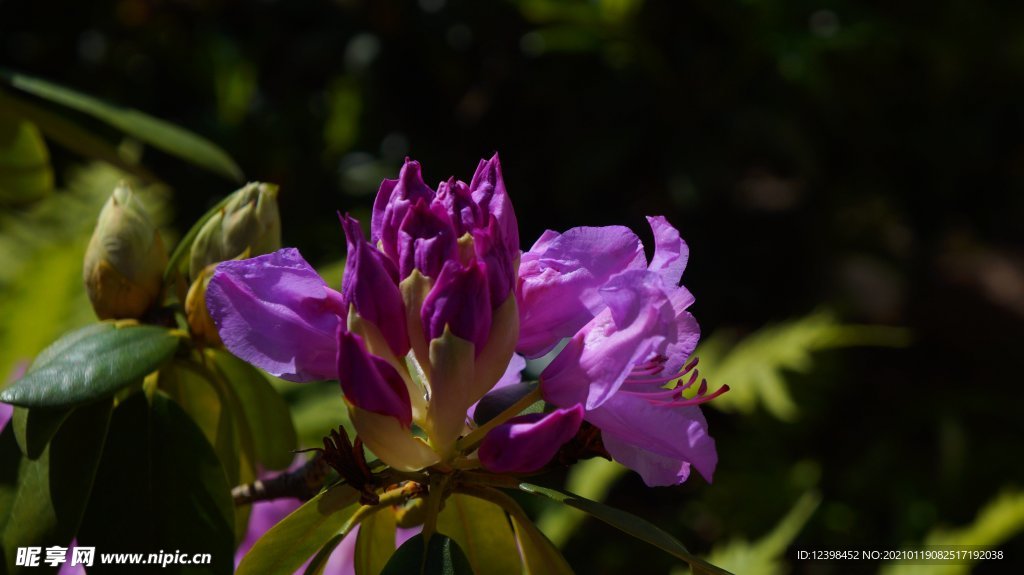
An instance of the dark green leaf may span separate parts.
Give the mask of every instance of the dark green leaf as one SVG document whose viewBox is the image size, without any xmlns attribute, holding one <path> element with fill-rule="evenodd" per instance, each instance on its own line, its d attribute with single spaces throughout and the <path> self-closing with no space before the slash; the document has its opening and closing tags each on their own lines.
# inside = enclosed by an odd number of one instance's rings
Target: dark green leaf
<svg viewBox="0 0 1024 575">
<path fill-rule="evenodd" d="M 200 430 L 177 404 L 159 392 L 154 394 L 150 405 L 145 394 L 136 393 L 119 405 L 112 417 L 110 434 L 96 477 L 96 484 L 78 536 L 80 544 L 109 552 L 152 553 L 180 551 L 187 554 L 210 553 L 213 563 L 206 565 L 167 565 L 160 573 L 191 573 L 228 574 L 232 572 L 234 542 L 233 525 L 234 517 L 230 489 L 216 456 Z M 90 575 L 101 575 L 117 568 L 98 564 L 89 569 Z"/>
<path fill-rule="evenodd" d="M 261 372 L 249 364 L 222 350 L 211 350 L 209 355 L 213 357 L 216 368 L 220 371 L 238 399 L 243 411 L 241 415 L 247 421 L 252 432 L 257 459 L 265 468 L 277 470 L 285 469 L 292 463 L 297 442 L 296 432 L 288 405 L 283 398 L 270 384 Z"/>
<path fill-rule="evenodd" d="M 33 123 L 0 113 L 0 204 L 17 205 L 32 202 L 51 194 L 53 190 L 54 176 L 50 162 L 48 150 L 38 129 Z"/>
<path fill-rule="evenodd" d="M 356 575 L 377 575 L 382 571 L 395 551 L 396 525 L 395 515 L 389 508 L 372 514 L 360 523 L 358 535 L 354 550 L 353 562 Z"/>
<path fill-rule="evenodd" d="M 238 568 L 237 575 L 260 575 L 282 573 L 292 573 L 331 539 L 343 531 L 352 515 L 358 508 L 358 492 L 345 485 L 336 485 L 319 494 L 279 522 L 262 536 L 244 557 Z"/>
<path fill-rule="evenodd" d="M 688 563 L 694 568 L 721 575 L 728 575 L 727 571 L 718 568 L 691 554 L 683 544 L 663 530 L 649 522 L 632 514 L 570 493 L 522 482 L 518 487 L 525 492 L 544 496 L 564 504 L 581 510 L 632 536 L 647 542 Z"/>
<path fill-rule="evenodd" d="M 481 499 L 461 494 L 454 494 L 446 500 L 444 508 L 438 516 L 437 530 L 453 539 L 465 553 L 475 572 L 499 575 L 518 575 L 522 573 L 522 567 L 513 531 L 505 511 L 495 504 Z"/>
<path fill-rule="evenodd" d="M 4 553 L 9 574 L 20 572 L 13 564 L 18 546 L 66 546 L 77 530 L 90 497 L 110 418 L 111 400 L 102 400 L 74 410 L 39 458 L 32 460 L 23 457 L 17 466 L 16 491 L 11 501 L 8 515 L 2 536 Z M 43 570 L 32 568 L 23 572 L 35 572 Z M 5 482 L 10 478 L 4 477 L 0 482 Z M 13 429 L 3 434 L 13 433 Z"/>
<path fill-rule="evenodd" d="M 473 575 L 473 571 L 463 552 L 453 540 L 441 534 L 433 534 L 426 549 L 423 534 L 418 534 L 407 541 L 394 553 L 380 575 L 408 575 L 412 574 L 429 575 Z"/>
<path fill-rule="evenodd" d="M 91 325 L 78 331 L 88 332 L 81 337 L 77 331 L 53 344 L 61 351 L 44 350 L 25 376 L 0 392 L 0 401 L 22 406 L 52 408 L 73 406 L 109 395 L 155 370 L 176 351 L 180 339 L 169 330 L 155 326 L 133 325 L 120 327 L 109 322 L 103 330 Z M 66 337 L 74 340 L 69 344 L 64 341 Z"/>
<path fill-rule="evenodd" d="M 185 160 L 236 181 L 240 181 L 244 178 L 241 170 L 226 152 L 208 140 L 180 127 L 133 109 L 119 107 L 70 89 L 36 78 L 0 69 L 0 77 L 13 87 L 33 95 L 84 113 L 111 125 L 127 134 Z"/>
<path fill-rule="evenodd" d="M 31 459 L 37 459 L 43 452 L 45 447 L 74 408 L 59 408 L 55 409 L 37 408 L 32 409 L 15 407 L 11 423 L 20 448 L 22 453 Z"/>
</svg>

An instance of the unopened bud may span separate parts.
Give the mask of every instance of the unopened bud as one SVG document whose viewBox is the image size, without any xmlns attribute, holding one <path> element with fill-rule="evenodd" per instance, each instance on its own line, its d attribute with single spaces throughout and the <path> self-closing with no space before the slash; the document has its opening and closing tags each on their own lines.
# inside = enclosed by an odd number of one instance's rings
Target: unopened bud
<svg viewBox="0 0 1024 575">
<path fill-rule="evenodd" d="M 222 346 L 222 341 L 219 336 L 217 328 L 208 311 L 206 304 L 206 295 L 207 287 L 215 269 L 215 265 L 210 265 L 202 270 L 189 289 L 185 303 L 185 310 L 188 324 L 192 334 L 195 339 L 209 346 Z"/>
<path fill-rule="evenodd" d="M 278 186 L 266 183 L 250 183 L 234 192 L 222 209 L 205 223 L 199 232 L 192 246 L 190 256 L 190 277 L 194 280 L 207 265 L 233 259 L 248 250 L 252 257 L 273 252 L 280 248 L 280 220 L 276 199 Z"/>
<path fill-rule="evenodd" d="M 167 263 L 167 254 L 158 230 L 129 186 L 122 181 L 115 189 L 100 214 L 85 255 L 83 277 L 93 308 L 100 319 L 116 319 L 139 318 L 155 303 L 160 294 L 162 274 Z"/>
</svg>

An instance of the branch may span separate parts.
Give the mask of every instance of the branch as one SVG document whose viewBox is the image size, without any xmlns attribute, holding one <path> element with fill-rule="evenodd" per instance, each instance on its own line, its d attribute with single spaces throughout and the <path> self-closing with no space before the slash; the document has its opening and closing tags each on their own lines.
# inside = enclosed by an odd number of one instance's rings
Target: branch
<svg viewBox="0 0 1024 575">
<path fill-rule="evenodd" d="M 329 467 L 319 452 L 301 467 L 292 471 L 283 472 L 270 479 L 262 480 L 257 480 L 251 483 L 237 486 L 232 489 L 232 497 L 236 506 L 262 501 L 291 497 L 304 501 L 310 499 L 320 491 L 327 476 Z"/>
</svg>

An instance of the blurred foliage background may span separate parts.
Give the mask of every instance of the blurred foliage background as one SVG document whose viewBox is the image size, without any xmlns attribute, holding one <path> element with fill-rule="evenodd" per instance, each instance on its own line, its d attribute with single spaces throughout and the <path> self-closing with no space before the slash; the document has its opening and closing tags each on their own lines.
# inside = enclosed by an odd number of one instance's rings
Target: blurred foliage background
<svg viewBox="0 0 1024 575">
<path fill-rule="evenodd" d="M 1024 511 L 1020 359 L 1024 333 L 1024 7 L 1006 2 L 953 2 L 534 0 L 305 1 L 103 0 L 59 3 L 0 0 L 0 67 L 32 74 L 180 125 L 212 139 L 232 155 L 248 179 L 280 183 L 284 240 L 338 277 L 344 244 L 333 212 L 346 210 L 366 221 L 378 183 L 396 174 L 406 154 L 424 163 L 427 181 L 470 176 L 478 158 L 499 150 L 526 242 L 546 228 L 622 223 L 643 231 L 645 214 L 664 214 L 680 228 L 692 251 L 685 282 L 698 299 L 693 311 L 703 326 L 702 372 L 734 390 L 705 407 L 721 460 L 712 486 L 696 478 L 679 488 L 651 490 L 615 465 L 594 461 L 567 478 L 571 487 L 649 518 L 716 562 L 739 573 L 876 573 L 880 565 L 796 562 L 796 549 L 886 549 L 925 542 L 984 544 L 1003 548 L 1010 559 L 945 572 L 1001 573 L 1024 567 Z M 91 320 L 81 284 L 80 256 L 100 206 L 119 176 L 110 161 L 148 181 L 145 196 L 169 230 L 182 230 L 237 185 L 130 139 L 106 124 L 50 106 L 52 114 L 81 126 L 109 147 L 87 159 L 74 145 L 44 139 L 34 127 L 6 120 L 0 132 L 0 370 L 8 374 L 63 331 Z M 534 506 L 548 532 L 580 573 L 679 573 L 672 559 L 595 522 Z M 334 388 L 283 386 L 304 442 L 313 441 L 339 420 L 340 401 Z M 889 573 L 939 572 L 929 568 L 890 567 Z"/>
</svg>

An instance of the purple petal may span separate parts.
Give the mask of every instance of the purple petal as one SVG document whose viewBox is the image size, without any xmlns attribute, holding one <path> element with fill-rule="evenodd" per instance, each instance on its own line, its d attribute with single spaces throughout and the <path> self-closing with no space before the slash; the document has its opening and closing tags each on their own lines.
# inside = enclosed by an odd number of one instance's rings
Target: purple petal
<svg viewBox="0 0 1024 575">
<path fill-rule="evenodd" d="M 532 414 L 515 417 L 489 432 L 478 450 L 480 460 L 486 469 L 498 473 L 526 473 L 538 470 L 549 462 L 563 445 L 575 435 L 583 419 L 583 409 L 580 404 L 569 408 L 561 409 L 545 414 Z"/>
<path fill-rule="evenodd" d="M 4 429 L 8 421 L 12 418 L 14 406 L 4 403 L 0 403 L 0 432 Z"/>
<path fill-rule="evenodd" d="M 338 342 L 337 372 L 342 389 L 347 399 L 363 410 L 395 418 L 405 427 L 411 426 L 412 414 L 410 396 L 404 381 L 399 373 L 387 361 L 368 352 L 360 337 L 340 327 L 337 334 Z"/>
<path fill-rule="evenodd" d="M 693 465 L 706 480 L 711 481 L 718 460 L 714 441 L 708 434 L 706 421 L 698 406 L 668 406 L 655 404 L 642 397 L 620 392 L 596 409 L 587 412 L 586 419 L 601 429 L 607 445 L 609 437 L 614 442 L 624 443 L 650 452 L 657 455 Z M 658 474 L 652 473 L 652 481 Z M 633 454 L 624 457 L 637 457 Z"/>
<path fill-rule="evenodd" d="M 635 234 L 627 228 L 619 226 L 573 228 L 560 235 L 547 231 L 530 251 L 523 254 L 519 272 L 519 289 L 521 328 L 517 351 L 529 357 L 537 357 L 549 351 L 563 339 L 574 334 L 604 308 L 604 302 L 597 290 L 612 276 L 626 270 L 647 268 L 641 243 Z"/>
<path fill-rule="evenodd" d="M 596 408 L 617 392 L 634 367 L 644 359 L 661 352 L 675 339 L 676 331 L 671 305 L 661 287 L 660 278 L 653 273 L 639 270 L 631 270 L 613 277 L 601 289 L 607 308 L 572 338 L 565 348 L 540 375 L 545 398 L 552 403 L 562 406 L 585 402 L 588 410 Z"/>
<path fill-rule="evenodd" d="M 399 228 L 397 240 L 397 259 L 399 266 L 399 278 L 404 279 L 412 273 L 413 269 L 417 269 L 424 275 L 431 278 L 437 278 L 445 262 L 455 258 L 457 252 L 455 231 L 447 214 L 439 204 L 430 204 L 420 198 L 406 214 Z"/>
<path fill-rule="evenodd" d="M 478 262 L 474 261 L 464 267 L 453 261 L 447 261 L 422 306 L 421 316 L 425 335 L 428 341 L 441 337 L 447 325 L 455 336 L 475 344 L 475 353 L 479 355 L 488 339 L 492 318 L 492 309 L 486 275 Z"/>
<path fill-rule="evenodd" d="M 374 324 L 382 333 L 389 346 L 398 358 L 404 356 L 410 347 L 405 321 L 406 313 L 402 297 L 397 284 L 397 273 L 393 263 L 378 250 L 369 245 L 365 240 L 358 221 L 345 215 L 342 222 L 348 245 L 348 255 L 342 283 L 342 293 L 346 304 L 353 304 L 358 315 Z"/>
<path fill-rule="evenodd" d="M 431 201 L 435 192 L 423 182 L 420 163 L 407 159 L 401 170 L 398 180 L 391 184 L 387 179 L 382 185 L 375 200 L 371 222 L 371 240 L 375 243 L 379 240 L 385 254 L 397 261 L 397 240 L 398 230 L 407 213 L 417 200 Z"/>
<path fill-rule="evenodd" d="M 286 248 L 273 253 L 246 260 L 221 262 L 217 267 L 207 289 L 206 302 L 211 316 L 226 347 L 238 357 L 274 375 L 296 382 L 336 378 L 336 333 L 344 308 L 341 294 L 331 289 L 294 248 Z"/>
<path fill-rule="evenodd" d="M 616 461 L 640 474 L 646 484 L 650 487 L 678 485 L 686 481 L 690 473 L 690 463 L 673 458 L 660 455 L 622 441 L 613 435 L 603 435 L 603 442 L 604 446 L 612 457 Z"/>
<path fill-rule="evenodd" d="M 288 497 L 253 503 L 247 531 L 244 539 L 237 549 L 235 555 L 235 567 L 237 568 L 243 558 L 260 538 L 275 525 L 303 504 L 299 499 Z M 306 565 L 296 572 L 302 573 Z"/>
<path fill-rule="evenodd" d="M 468 186 L 463 182 L 451 178 L 446 182 L 442 182 L 438 187 L 437 193 L 434 201 L 440 203 L 449 215 L 458 237 L 481 226 L 487 221 L 480 207 L 473 199 Z"/>
<path fill-rule="evenodd" d="M 681 239 L 678 230 L 674 227 L 662 216 L 646 217 L 654 233 L 655 245 L 655 251 L 649 266 L 649 270 L 658 272 L 665 279 L 665 284 L 671 286 L 678 285 L 687 264 L 689 255 L 688 245 Z"/>
<path fill-rule="evenodd" d="M 488 227 L 477 230 L 473 233 L 475 252 L 478 258 L 485 263 L 492 303 L 496 306 L 505 301 L 511 292 L 515 279 L 515 271 L 513 262 L 518 253 L 511 253 L 506 249 L 501 230 L 496 219 L 492 216 Z"/>
<path fill-rule="evenodd" d="M 504 239 L 509 249 L 518 252 L 519 248 L 519 240 L 517 220 L 504 184 L 499 158 L 497 153 L 489 160 L 481 161 L 469 185 L 473 201 L 477 203 L 485 214 L 491 214 L 496 217 L 502 230 Z"/>
</svg>

